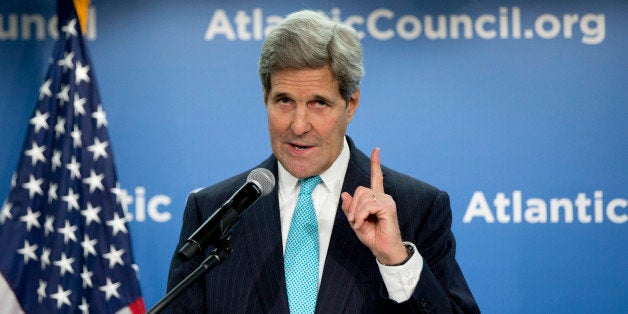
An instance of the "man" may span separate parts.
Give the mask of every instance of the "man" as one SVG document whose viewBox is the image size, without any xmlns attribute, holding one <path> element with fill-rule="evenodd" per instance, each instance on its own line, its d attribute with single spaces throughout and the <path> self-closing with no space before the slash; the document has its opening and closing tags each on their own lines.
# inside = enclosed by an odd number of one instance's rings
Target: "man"
<svg viewBox="0 0 628 314">
<path fill-rule="evenodd" d="M 258 166 L 269 169 L 278 179 L 277 188 L 269 195 L 261 198 L 240 216 L 240 222 L 232 232 L 233 253 L 184 294 L 170 309 L 183 312 L 240 313 L 318 313 L 480 312 L 455 259 L 455 240 L 450 230 L 451 212 L 447 194 L 427 184 L 381 166 L 378 149 L 373 150 L 370 159 L 357 149 L 345 132 L 359 105 L 359 84 L 363 74 L 361 45 L 355 31 L 316 12 L 302 11 L 290 15 L 269 34 L 263 45 L 259 65 L 273 155 Z M 186 206 L 178 250 L 189 236 L 245 181 L 248 171 L 191 195 Z M 197 267 L 204 257 L 200 256 L 184 263 L 175 254 L 171 265 L 168 286 L 169 290 Z"/>
</svg>

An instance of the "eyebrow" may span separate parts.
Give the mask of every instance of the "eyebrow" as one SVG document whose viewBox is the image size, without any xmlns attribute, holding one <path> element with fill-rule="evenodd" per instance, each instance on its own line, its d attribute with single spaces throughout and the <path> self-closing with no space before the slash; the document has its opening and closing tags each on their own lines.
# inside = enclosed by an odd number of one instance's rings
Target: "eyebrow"
<svg viewBox="0 0 628 314">
<path fill-rule="evenodd" d="M 270 97 L 271 99 L 276 100 L 280 99 L 285 97 L 286 98 L 294 99 L 294 97 L 290 94 L 286 92 L 280 92 L 274 95 L 271 94 Z M 317 100 L 323 101 L 330 104 L 334 104 L 333 103 L 330 98 L 317 94 L 314 95 L 310 97 L 309 98 L 308 96 L 309 100 Z"/>
<path fill-rule="evenodd" d="M 271 93 L 270 98 L 274 100 L 275 100 L 286 97 L 287 98 L 292 98 L 290 99 L 294 98 L 289 95 L 289 94 L 284 92 L 280 92 L 280 93 L 273 95 Z"/>
<path fill-rule="evenodd" d="M 324 101 L 325 103 L 329 104 L 333 104 L 333 102 L 329 99 L 326 97 L 319 95 L 314 95 L 313 99 L 316 100 Z"/>
</svg>

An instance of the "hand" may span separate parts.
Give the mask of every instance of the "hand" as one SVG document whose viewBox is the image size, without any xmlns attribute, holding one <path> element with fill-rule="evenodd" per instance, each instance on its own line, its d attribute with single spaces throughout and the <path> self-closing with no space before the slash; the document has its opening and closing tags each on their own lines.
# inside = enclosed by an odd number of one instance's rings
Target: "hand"
<svg viewBox="0 0 628 314">
<path fill-rule="evenodd" d="M 395 202 L 390 195 L 385 194 L 379 152 L 379 148 L 375 148 L 371 155 L 371 188 L 359 186 L 352 196 L 346 192 L 341 193 L 342 203 L 342 208 L 350 224 L 360 241 L 369 248 L 381 264 L 392 265 L 401 263 L 408 257 L 408 253 L 402 242 L 398 221 Z"/>
</svg>

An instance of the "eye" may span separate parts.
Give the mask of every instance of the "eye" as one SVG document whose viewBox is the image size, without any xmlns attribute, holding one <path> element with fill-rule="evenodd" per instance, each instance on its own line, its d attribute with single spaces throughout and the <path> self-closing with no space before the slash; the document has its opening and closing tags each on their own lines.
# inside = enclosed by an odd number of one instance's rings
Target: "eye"
<svg viewBox="0 0 628 314">
<path fill-rule="evenodd" d="M 329 106 L 328 102 L 325 102 L 327 101 L 320 99 L 318 99 L 314 101 L 313 100 L 312 104 L 314 107 L 319 108 L 325 107 Z"/>
<path fill-rule="evenodd" d="M 278 97 L 276 101 L 276 104 L 278 107 L 286 109 L 293 105 L 294 103 L 291 98 L 285 97 Z"/>
</svg>

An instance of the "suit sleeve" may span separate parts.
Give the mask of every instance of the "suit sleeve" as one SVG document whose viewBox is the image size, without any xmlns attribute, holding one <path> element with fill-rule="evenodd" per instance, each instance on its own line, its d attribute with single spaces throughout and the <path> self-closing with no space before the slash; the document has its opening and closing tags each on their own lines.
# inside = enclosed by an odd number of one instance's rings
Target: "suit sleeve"
<svg viewBox="0 0 628 314">
<path fill-rule="evenodd" d="M 183 245 L 187 239 L 200 225 L 202 221 L 202 217 L 197 204 L 196 194 L 192 193 L 188 198 L 183 218 L 183 224 L 181 229 L 179 242 L 172 258 L 168 277 L 167 290 L 170 291 L 179 283 L 199 266 L 202 261 L 202 254 L 197 254 L 188 261 L 184 262 L 178 257 L 176 253 Z M 205 307 L 206 304 L 205 299 L 205 281 L 201 279 L 189 287 L 183 294 L 167 307 L 165 313 L 202 313 L 206 312 Z"/>
<path fill-rule="evenodd" d="M 457 262 L 455 258 L 456 243 L 451 228 L 452 214 L 448 195 L 444 192 L 439 192 L 425 215 L 421 216 L 414 241 L 424 261 L 419 281 L 410 300 L 418 307 L 420 312 L 427 313 L 480 313 L 479 309 L 475 301 Z"/>
</svg>

